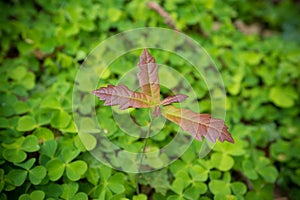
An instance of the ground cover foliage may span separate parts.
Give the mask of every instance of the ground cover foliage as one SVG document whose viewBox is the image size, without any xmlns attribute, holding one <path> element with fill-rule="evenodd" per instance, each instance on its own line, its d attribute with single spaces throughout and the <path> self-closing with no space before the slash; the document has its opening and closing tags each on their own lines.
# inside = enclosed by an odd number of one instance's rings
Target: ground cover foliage
<svg viewBox="0 0 300 200">
<path fill-rule="evenodd" d="M 274 1 L 243 1 L 228 0 L 224 1 L 202 0 L 197 1 L 169 0 L 156 2 L 169 16 L 163 15 L 145 1 L 47 1 L 39 0 L 35 1 L 1 1 L 0 30 L 1 43 L 0 66 L 0 142 L 0 199 L 137 199 L 273 199 L 277 197 L 287 197 L 291 199 L 298 199 L 300 188 L 300 138 L 299 95 L 300 91 L 299 4 L 290 0 Z M 88 151 L 96 147 L 93 137 L 86 138 L 91 146 L 84 146 L 77 132 L 72 115 L 72 91 L 75 76 L 83 60 L 98 43 L 119 32 L 146 26 L 177 29 L 185 33 L 200 43 L 214 59 L 221 73 L 227 93 L 226 106 L 226 123 L 234 139 L 234 144 L 218 142 L 211 153 L 201 160 L 197 156 L 200 142 L 195 140 L 182 157 L 167 167 L 150 173 L 140 174 L 137 180 L 135 174 L 129 174 L 106 167 L 93 158 Z M 199 74 L 195 73 L 186 65 L 185 61 L 169 53 L 153 50 L 152 54 L 160 62 L 171 66 L 185 76 L 197 93 L 201 112 L 210 113 L 210 97 L 204 82 Z M 112 140 L 120 146 L 137 151 L 142 148 L 144 142 L 123 136 L 122 132 L 114 122 L 109 107 L 104 107 L 102 101 L 97 101 L 97 109 L 102 122 L 102 128 Z M 123 73 L 135 65 L 142 50 L 134 52 L 132 59 L 118 60 L 110 65 L 103 78 L 107 83 L 115 84 Z M 172 139 L 172 132 L 177 126 L 168 124 L 161 133 L 152 138 L 147 144 L 154 148 L 160 148 Z M 171 85 L 176 88 L 177 79 L 171 74 L 166 74 Z M 161 159 L 153 159 L 153 167 L 160 165 Z M 87 103 L 97 99 L 93 97 L 84 99 Z M 148 123 L 142 119 L 138 123 Z M 82 104 L 82 110 L 88 112 Z M 140 193 L 136 193 L 138 184 Z M 86 119 L 86 124 L 91 123 Z"/>
</svg>

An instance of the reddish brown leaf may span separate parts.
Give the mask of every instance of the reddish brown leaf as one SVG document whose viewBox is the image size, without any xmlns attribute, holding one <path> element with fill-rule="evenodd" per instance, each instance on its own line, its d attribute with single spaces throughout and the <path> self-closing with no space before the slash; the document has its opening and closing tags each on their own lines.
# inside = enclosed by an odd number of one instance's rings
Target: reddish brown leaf
<svg viewBox="0 0 300 200">
<path fill-rule="evenodd" d="M 160 100 L 160 88 L 158 74 L 158 67 L 156 63 L 155 64 L 155 59 L 151 56 L 147 49 L 144 49 L 141 56 L 140 57 L 140 61 L 138 64 L 139 70 L 138 75 L 139 83 L 143 93 L 153 97 L 154 100 L 157 104 Z"/>
<path fill-rule="evenodd" d="M 158 117 L 161 113 L 159 105 L 158 107 L 157 105 L 154 109 L 153 114 L 152 112 L 153 117 Z"/>
<path fill-rule="evenodd" d="M 102 87 L 97 90 L 93 91 L 93 95 L 94 94 L 99 97 L 100 100 L 105 100 L 105 101 L 104 105 L 109 106 L 119 105 L 119 109 L 123 110 L 124 109 L 133 107 L 134 108 L 148 108 L 153 106 L 153 101 L 152 97 L 142 93 L 132 91 L 132 90 L 128 89 L 128 87 L 123 85 L 113 86 L 114 85 L 109 85 L 106 87 Z"/>
<path fill-rule="evenodd" d="M 175 94 L 177 95 L 167 97 L 159 103 L 162 105 L 168 105 L 173 103 L 185 101 L 184 100 L 189 96 L 181 94 Z"/>
<path fill-rule="evenodd" d="M 132 91 L 123 85 L 114 86 L 110 85 L 107 87 L 102 87 L 92 92 L 101 99 L 99 100 L 105 100 L 105 105 L 109 106 L 118 105 L 120 109 L 125 109 L 130 107 L 139 108 L 154 108 L 153 115 L 155 117 L 161 114 L 166 118 L 173 122 L 178 124 L 184 131 L 189 131 L 197 140 L 202 140 L 202 136 L 206 137 L 209 141 L 215 142 L 218 138 L 222 143 L 226 140 L 229 142 L 234 143 L 234 141 L 226 126 L 225 127 L 224 120 L 213 118 L 208 114 L 200 114 L 187 109 L 182 109 L 171 106 L 165 106 L 167 105 L 185 100 L 188 96 L 180 94 L 165 98 L 164 100 L 160 102 L 160 88 L 158 74 L 158 67 L 153 58 L 145 48 L 140 58 L 138 77 L 142 92 L 142 93 Z"/>
<path fill-rule="evenodd" d="M 228 131 L 228 129 L 225 125 L 223 120 L 219 119 L 213 118 L 208 114 L 200 114 L 187 109 L 183 109 L 177 108 L 173 106 L 166 106 L 162 108 L 162 114 L 164 117 L 177 124 L 185 131 L 189 131 L 195 138 L 201 141 L 202 140 L 202 136 L 206 137 L 209 141 L 215 142 L 218 138 L 223 143 L 226 139 L 228 142 L 235 143 L 231 135 Z"/>
</svg>

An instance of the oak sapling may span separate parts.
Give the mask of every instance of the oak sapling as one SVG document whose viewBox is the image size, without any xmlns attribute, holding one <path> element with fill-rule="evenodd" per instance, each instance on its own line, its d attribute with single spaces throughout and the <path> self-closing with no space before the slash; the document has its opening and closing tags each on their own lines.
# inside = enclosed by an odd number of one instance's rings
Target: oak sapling
<svg viewBox="0 0 300 200">
<path fill-rule="evenodd" d="M 141 92 L 137 92 L 130 90 L 126 85 L 109 85 L 106 87 L 102 87 L 92 92 L 101 100 L 105 100 L 104 105 L 109 106 L 119 105 L 119 109 L 136 108 L 151 108 L 153 111 L 153 116 L 156 117 L 160 115 L 164 116 L 167 119 L 177 124 L 185 131 L 189 132 L 198 140 L 202 141 L 202 136 L 215 143 L 218 138 L 222 142 L 227 141 L 231 143 L 235 143 L 231 135 L 228 131 L 228 127 L 225 125 L 223 120 L 215 118 L 212 118 L 210 114 L 200 114 L 188 109 L 180 108 L 171 105 L 172 103 L 181 102 L 185 100 L 187 96 L 183 94 L 177 94 L 173 96 L 169 96 L 162 100 L 160 98 L 160 87 L 158 73 L 158 66 L 155 62 L 155 60 L 150 54 L 147 49 L 144 49 L 140 57 L 140 61 L 138 64 L 138 73 L 137 75 L 141 89 Z"/>
</svg>

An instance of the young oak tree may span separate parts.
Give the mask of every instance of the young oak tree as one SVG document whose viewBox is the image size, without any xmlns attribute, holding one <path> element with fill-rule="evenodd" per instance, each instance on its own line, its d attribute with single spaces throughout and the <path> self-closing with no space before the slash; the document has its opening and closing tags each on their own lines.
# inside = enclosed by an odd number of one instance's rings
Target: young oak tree
<svg viewBox="0 0 300 200">
<path fill-rule="evenodd" d="M 139 71 L 137 75 L 142 92 L 137 92 L 130 90 L 126 85 L 109 85 L 106 87 L 102 87 L 92 92 L 101 100 L 105 100 L 104 105 L 109 106 L 119 105 L 119 109 L 123 110 L 129 108 L 152 108 L 154 117 L 161 115 L 180 126 L 185 131 L 189 132 L 198 140 L 202 141 L 202 136 L 215 143 L 218 138 L 222 142 L 227 141 L 231 143 L 235 143 L 231 135 L 228 131 L 228 127 L 225 125 L 223 120 L 215 118 L 212 118 L 210 114 L 200 114 L 188 109 L 174 107 L 170 104 L 184 101 L 187 97 L 186 95 L 180 94 L 168 97 L 162 100 L 160 98 L 160 87 L 158 75 L 158 66 L 155 62 L 155 60 L 150 54 L 147 49 L 144 49 L 140 57 L 140 61 L 138 64 Z"/>
</svg>

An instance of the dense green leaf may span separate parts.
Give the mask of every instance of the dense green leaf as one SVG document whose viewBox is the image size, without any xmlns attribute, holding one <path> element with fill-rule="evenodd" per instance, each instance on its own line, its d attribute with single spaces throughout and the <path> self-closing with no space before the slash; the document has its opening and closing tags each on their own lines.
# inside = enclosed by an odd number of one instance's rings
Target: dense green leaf
<svg viewBox="0 0 300 200">
<path fill-rule="evenodd" d="M 231 188 L 234 194 L 239 195 L 244 195 L 246 193 L 247 189 L 246 185 L 244 183 L 240 182 L 234 182 L 231 184 Z"/>
<path fill-rule="evenodd" d="M 60 109 L 61 107 L 60 103 L 59 102 L 56 97 L 57 96 L 51 95 L 53 96 L 48 96 L 44 99 L 43 100 L 41 103 L 41 107 L 44 108 Z"/>
<path fill-rule="evenodd" d="M 33 134 L 40 140 L 45 141 L 49 140 L 54 139 L 54 135 L 52 131 L 47 128 L 41 127 L 40 127 L 36 129 Z"/>
<path fill-rule="evenodd" d="M 133 200 L 147 200 L 147 196 L 144 194 L 140 194 L 136 196 L 133 196 Z"/>
<path fill-rule="evenodd" d="M 32 184 L 37 185 L 41 183 L 41 182 L 45 177 L 47 172 L 44 166 L 37 166 L 35 167 L 29 171 L 29 179 Z"/>
<path fill-rule="evenodd" d="M 66 165 L 66 174 L 69 179 L 73 181 L 76 181 L 80 179 L 82 175 L 86 172 L 87 168 L 87 164 L 83 161 L 79 160 Z"/>
<path fill-rule="evenodd" d="M 26 170 L 27 170 L 31 169 L 34 164 L 36 160 L 35 158 L 32 158 L 22 163 L 15 163 L 15 165 L 21 167 Z"/>
<path fill-rule="evenodd" d="M 86 193 L 80 192 L 76 194 L 75 194 L 73 198 L 71 199 L 78 200 L 88 200 L 88 195 Z"/>
<path fill-rule="evenodd" d="M 23 87 L 24 86 L 27 90 L 30 90 L 34 88 L 35 84 L 35 76 L 34 74 L 30 72 L 31 73 L 27 73 L 24 78 L 23 78 L 21 83 Z"/>
<path fill-rule="evenodd" d="M 247 160 L 244 160 L 242 166 L 243 164 L 243 169 L 246 176 L 251 179 L 257 179 L 258 177 L 258 176 L 253 165 L 251 161 Z"/>
<path fill-rule="evenodd" d="M 53 116 L 51 120 L 51 125 L 56 128 L 60 129 L 61 128 L 66 128 L 68 125 L 71 119 L 71 117 L 66 111 L 60 110 L 61 111 L 56 111 L 53 115 Z"/>
<path fill-rule="evenodd" d="M 242 54 L 242 59 L 245 59 L 246 62 L 252 65 L 256 65 L 259 64 L 259 63 L 261 60 L 263 56 L 261 54 L 254 52 L 246 52 Z"/>
<path fill-rule="evenodd" d="M 286 108 L 291 107 L 294 105 L 294 101 L 298 98 L 297 92 L 292 88 L 291 87 L 287 87 L 283 88 L 284 87 L 276 87 L 278 86 L 271 88 L 270 95 L 270 97 L 269 95 L 271 101 L 275 103 L 274 104 L 280 107 Z"/>
<path fill-rule="evenodd" d="M 96 147 L 97 143 L 97 142 L 96 138 L 93 135 L 86 133 L 84 134 L 79 134 L 80 138 L 81 141 L 84 146 L 88 151 L 92 150 Z"/>
<path fill-rule="evenodd" d="M 21 150 L 17 149 L 5 149 L 3 152 L 3 157 L 7 160 L 11 162 L 18 163 L 19 163 L 25 160 L 27 156 L 25 152 Z"/>
<path fill-rule="evenodd" d="M 11 170 L 7 175 L 6 178 L 8 182 L 15 186 L 21 186 L 24 182 L 25 181 L 27 176 L 27 172 L 24 170 L 15 169 Z"/>
<path fill-rule="evenodd" d="M 26 151 L 27 152 L 34 152 L 39 150 L 40 148 L 39 144 L 38 143 L 38 139 L 37 137 L 33 135 L 28 135 L 30 136 L 27 136 L 24 140 L 22 144 L 22 150 Z"/>
<path fill-rule="evenodd" d="M 94 185 L 98 185 L 97 184 L 99 181 L 100 177 L 99 170 L 96 168 L 94 168 L 88 167 L 86 174 L 86 177 L 88 181 Z"/>
<path fill-rule="evenodd" d="M 29 131 L 34 129 L 36 125 L 36 123 L 35 119 L 31 116 L 25 115 L 27 116 L 21 116 L 23 117 L 19 118 L 17 129 L 19 131 Z"/>
<path fill-rule="evenodd" d="M 65 199 L 72 199 L 74 195 L 75 195 L 78 190 L 78 184 L 74 182 L 69 182 L 71 183 L 67 183 L 63 184 L 63 193 L 61 195 L 62 198 Z"/>
<path fill-rule="evenodd" d="M 18 114 L 23 114 L 29 111 L 30 108 L 29 107 L 25 102 L 20 101 L 18 102 L 14 105 L 15 112 Z"/>
<path fill-rule="evenodd" d="M 190 173 L 192 178 L 194 181 L 198 181 L 203 182 L 207 180 L 208 176 L 208 172 L 210 171 L 198 165 L 196 165 L 189 168 L 189 173 Z"/>
<path fill-rule="evenodd" d="M 33 191 L 30 195 L 31 199 L 42 200 L 44 199 L 45 195 L 46 194 L 42 191 L 40 190 L 37 190 Z"/>
<path fill-rule="evenodd" d="M 222 171 L 226 171 L 230 170 L 233 166 L 234 165 L 234 161 L 232 157 L 231 157 L 226 154 L 218 153 L 214 153 L 213 155 L 212 153 L 211 160 L 212 164 L 218 169 Z"/>
<path fill-rule="evenodd" d="M 63 191 L 63 187 L 59 184 L 54 183 L 50 183 L 46 185 L 40 185 L 39 188 L 46 193 L 46 194 L 49 198 L 58 199 L 61 194 Z"/>
<path fill-rule="evenodd" d="M 172 186 L 172 190 L 178 194 L 182 194 L 183 190 L 191 183 L 190 179 L 187 173 L 183 172 L 181 172 L 176 175 L 176 179 L 173 181 Z"/>
<path fill-rule="evenodd" d="M 62 176 L 65 169 L 65 164 L 61 161 L 57 159 L 56 159 L 49 161 L 46 166 L 49 178 L 51 181 L 55 181 L 59 179 Z"/>
<path fill-rule="evenodd" d="M 205 193 L 207 191 L 207 187 L 206 184 L 202 183 L 194 183 L 193 185 L 185 190 L 183 195 L 184 195 L 185 198 L 190 199 L 199 199 L 199 197 L 200 195 Z"/>
<path fill-rule="evenodd" d="M 25 76 L 27 72 L 26 68 L 22 66 L 19 66 L 13 69 L 14 70 L 9 71 L 8 76 L 9 77 L 13 79 L 18 81 L 22 80 Z"/>
<path fill-rule="evenodd" d="M 121 193 L 125 191 L 125 186 L 124 188 L 123 184 L 113 182 L 109 182 L 108 186 L 111 191 L 117 194 Z"/>
<path fill-rule="evenodd" d="M 69 199 L 81 200 L 98 199 L 125 200 L 129 199 L 142 200 L 150 198 L 154 200 L 177 199 L 185 200 L 232 199 L 274 199 L 278 198 L 299 199 L 300 173 L 299 169 L 300 155 L 299 65 L 300 61 L 299 4 L 295 1 L 220 1 L 212 0 L 190 1 L 179 0 L 149 1 L 49 1 L 37 0 L 33 1 L 1 1 L 0 58 L 0 199 L 40 200 Z M 158 152 L 144 157 L 142 168 L 151 171 L 147 173 L 128 174 L 121 171 L 130 169 L 139 172 L 136 153 L 142 152 L 144 139 L 137 137 L 141 135 L 140 129 L 146 131 L 151 118 L 147 109 L 124 112 L 105 107 L 89 93 L 100 86 L 123 84 L 136 91 L 141 92 L 136 74 L 138 70 L 137 64 L 142 48 L 148 48 L 159 66 L 161 100 L 170 95 L 181 94 L 189 96 L 181 106 L 218 116 L 226 113 L 225 122 L 234 138 L 235 144 L 217 142 L 214 146 L 206 141 L 193 141 L 189 147 L 178 156 L 184 143 L 177 142 L 170 153 L 164 150 L 180 135 L 178 127 L 157 117 L 152 121 L 151 134 L 147 141 L 146 152 Z M 175 38 L 168 34 L 157 34 L 157 28 L 146 27 L 161 27 L 178 30 Z M 129 120 L 139 129 L 127 129 L 123 127 Z M 102 161 L 114 163 L 116 169 L 101 165 Z M 203 49 L 194 48 L 193 41 L 197 42 Z M 140 29 L 145 34 L 131 34 Z M 199 158 L 204 149 L 208 155 Z M 125 118 L 118 122 L 119 115 Z M 218 76 L 223 79 L 217 83 Z M 78 165 L 77 161 L 87 163 Z M 226 93 L 226 102 L 222 95 Z M 166 167 L 152 172 L 162 166 Z"/>
<path fill-rule="evenodd" d="M 209 184 L 209 188 L 213 194 L 217 195 L 218 194 L 222 194 L 220 195 L 225 196 L 231 193 L 230 188 L 230 184 L 220 180 L 212 180 Z"/>
<path fill-rule="evenodd" d="M 45 196 L 45 193 L 43 191 L 39 190 L 36 190 L 34 191 L 29 194 L 22 194 L 19 198 L 19 200 L 43 200 Z"/>
<path fill-rule="evenodd" d="M 49 140 L 45 142 L 44 142 L 42 146 L 41 147 L 41 151 L 40 149 L 41 154 L 43 154 L 49 157 L 49 158 L 53 158 L 55 154 L 57 147 L 58 144 L 57 143 L 55 140 Z"/>
<path fill-rule="evenodd" d="M 111 175 L 112 171 L 113 170 L 109 167 L 105 165 L 101 165 L 103 166 L 99 167 L 100 172 L 101 176 L 103 179 L 104 180 L 108 180 Z"/>
<path fill-rule="evenodd" d="M 272 183 L 276 181 L 278 174 L 278 173 L 277 169 L 273 166 L 267 166 L 260 168 L 258 171 L 258 172 L 267 182 L 271 182 Z"/>
<path fill-rule="evenodd" d="M 69 163 L 71 161 L 79 155 L 80 151 L 76 149 L 72 149 L 67 147 L 63 149 L 61 153 L 62 159 L 63 159 L 65 163 Z"/>
</svg>

